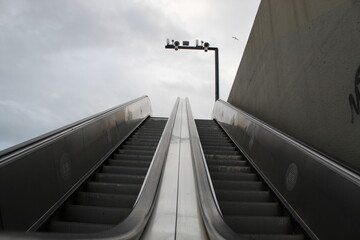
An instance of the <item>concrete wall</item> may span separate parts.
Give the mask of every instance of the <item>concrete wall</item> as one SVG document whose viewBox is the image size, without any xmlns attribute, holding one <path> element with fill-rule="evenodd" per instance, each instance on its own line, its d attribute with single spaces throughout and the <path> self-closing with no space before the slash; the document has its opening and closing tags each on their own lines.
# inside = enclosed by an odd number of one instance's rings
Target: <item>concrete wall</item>
<svg viewBox="0 0 360 240">
<path fill-rule="evenodd" d="M 360 120 L 359 109 L 360 93 L 358 84 L 360 84 L 360 0 L 262 0 L 248 42 L 229 97 L 228 102 L 248 112 L 258 118 L 291 136 L 307 144 L 353 168 L 360 171 Z"/>
</svg>

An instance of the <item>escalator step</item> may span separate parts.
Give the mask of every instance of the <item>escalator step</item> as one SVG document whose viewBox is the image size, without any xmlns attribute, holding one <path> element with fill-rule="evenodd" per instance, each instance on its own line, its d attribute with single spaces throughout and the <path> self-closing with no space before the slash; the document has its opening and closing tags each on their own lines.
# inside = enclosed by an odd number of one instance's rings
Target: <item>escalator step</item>
<svg viewBox="0 0 360 240">
<path fill-rule="evenodd" d="M 96 173 L 96 178 L 95 176 L 96 181 L 104 182 L 117 183 L 123 183 L 142 184 L 145 177 L 146 176 L 132 175 L 119 174 L 105 173 Z"/>
<path fill-rule="evenodd" d="M 227 216 L 235 215 L 248 216 L 276 216 L 280 214 L 279 204 L 276 202 L 260 202 L 255 203 L 247 202 L 227 202 L 219 201 L 219 205 L 222 213 Z"/>
<path fill-rule="evenodd" d="M 67 221 L 72 222 L 94 223 L 107 224 L 117 224 L 124 220 L 131 212 L 131 208 L 119 208 L 103 207 L 91 206 L 77 205 L 73 205 L 67 204 L 65 207 L 63 218 Z"/>
<path fill-rule="evenodd" d="M 158 142 L 152 142 L 144 141 L 146 142 L 141 141 L 137 141 L 136 140 L 132 141 L 127 141 L 123 144 L 123 148 L 125 146 L 150 146 L 156 148 L 158 144 Z"/>
<path fill-rule="evenodd" d="M 225 221 L 232 229 L 238 233 L 251 234 L 286 234 L 292 232 L 291 219 L 288 217 L 251 217 L 245 216 L 247 217 L 239 216 L 224 216 Z"/>
<path fill-rule="evenodd" d="M 104 165 L 101 170 L 102 173 L 112 173 L 119 174 L 136 175 L 146 175 L 148 168 L 130 167 L 112 166 Z"/>
<path fill-rule="evenodd" d="M 269 191 L 245 191 L 225 190 L 219 190 L 215 189 L 216 195 L 218 200 L 221 201 L 229 201 L 250 202 L 266 202 L 273 201 L 272 197 Z"/>
<path fill-rule="evenodd" d="M 132 208 L 135 201 L 137 197 L 137 195 L 128 195 L 118 194 L 102 193 L 84 192 L 80 192 L 76 195 L 75 204 L 79 205 L 100 206 L 105 207 L 126 208 Z"/>
<path fill-rule="evenodd" d="M 128 160 L 145 161 L 151 161 L 153 156 L 152 155 L 148 155 L 136 154 L 132 153 L 134 154 L 114 154 L 113 159 L 118 160 Z"/>
<path fill-rule="evenodd" d="M 146 150 L 142 150 L 126 149 L 119 149 L 117 152 L 120 154 L 129 154 L 137 156 L 142 155 L 146 156 L 150 156 L 152 159 L 152 157 L 154 153 L 154 151 L 150 150 L 152 151 Z"/>
<path fill-rule="evenodd" d="M 233 147 L 234 145 L 233 143 L 229 142 L 209 142 L 205 144 L 204 143 L 202 140 L 202 146 L 203 148 L 210 147 Z"/>
<path fill-rule="evenodd" d="M 89 181 L 86 186 L 87 186 L 87 192 L 108 193 L 123 194 L 136 195 L 138 194 L 140 190 L 142 185 L 140 184 L 125 184 L 100 182 L 97 182 Z"/>
<path fill-rule="evenodd" d="M 234 173 L 250 173 L 251 171 L 251 167 L 237 166 L 232 166 L 214 165 L 209 165 L 208 168 L 210 172 L 217 172 Z"/>
<path fill-rule="evenodd" d="M 202 135 L 200 139 L 202 140 L 213 141 L 226 141 L 229 139 L 224 135 L 205 135 L 207 136 Z"/>
<path fill-rule="evenodd" d="M 132 136 L 127 140 L 132 141 L 138 141 L 142 142 L 155 143 L 157 144 L 159 140 L 158 138 L 144 138 L 134 137 Z"/>
<path fill-rule="evenodd" d="M 231 166 L 249 166 L 248 162 L 242 160 L 238 160 L 224 159 L 217 160 L 213 159 L 215 160 L 208 160 L 207 162 L 208 166 L 216 165 Z"/>
<path fill-rule="evenodd" d="M 263 183 L 260 181 L 228 181 L 218 180 L 214 180 L 213 183 L 214 188 L 221 190 L 233 190 L 252 191 L 260 191 L 264 189 Z"/>
<path fill-rule="evenodd" d="M 49 225 L 49 229 L 51 232 L 66 233 L 89 233 L 105 231 L 111 229 L 115 225 L 101 224 L 86 223 L 70 222 L 52 220 Z"/>
<path fill-rule="evenodd" d="M 215 180 L 235 181 L 257 181 L 258 179 L 257 175 L 254 173 L 229 173 L 215 172 L 211 172 L 210 174 L 212 179 Z"/>
<path fill-rule="evenodd" d="M 126 149 L 139 150 L 154 151 L 155 151 L 156 147 L 156 145 L 124 145 L 120 148 L 122 149 Z"/>
<path fill-rule="evenodd" d="M 132 134 L 131 139 L 137 139 L 150 140 L 154 140 L 158 141 L 159 140 L 161 135 L 149 135 L 143 134 L 139 134 L 137 135 L 133 135 Z"/>
<path fill-rule="evenodd" d="M 152 129 L 138 129 L 140 130 L 136 130 L 134 133 L 134 135 L 144 135 L 142 134 L 149 135 L 153 135 L 151 134 L 157 135 L 161 135 L 162 133 L 163 132 L 155 129 L 150 130 Z"/>
<path fill-rule="evenodd" d="M 218 146 L 215 145 L 211 146 L 203 146 L 203 149 L 206 153 L 206 151 L 215 150 L 228 150 L 232 151 L 236 150 L 237 151 L 236 147 L 232 145 L 228 146 Z"/>
<path fill-rule="evenodd" d="M 264 234 L 260 235 L 256 234 L 246 235 L 240 234 L 241 237 L 242 235 L 244 239 L 261 240 L 303 240 L 305 239 L 303 235 L 299 234 L 300 235 L 281 234 L 283 235 L 273 234 Z"/>
<path fill-rule="evenodd" d="M 119 160 L 111 159 L 108 161 L 108 165 L 112 166 L 116 166 L 139 167 L 147 167 L 149 166 L 151 162 L 149 161 L 145 161 L 127 160 Z"/>
<path fill-rule="evenodd" d="M 220 144 L 230 144 L 228 143 L 232 144 L 231 140 L 227 139 L 221 139 L 223 140 L 215 139 L 203 139 L 200 137 L 202 145 L 213 144 L 219 143 Z"/>
<path fill-rule="evenodd" d="M 204 150 L 204 154 L 209 155 L 207 154 L 220 155 L 231 156 L 235 156 L 239 155 L 239 151 L 237 150 L 229 150 L 213 149 L 207 149 L 209 150 Z"/>
<path fill-rule="evenodd" d="M 224 155 L 210 154 L 204 153 L 206 160 L 242 160 L 244 159 L 242 155 Z"/>
</svg>

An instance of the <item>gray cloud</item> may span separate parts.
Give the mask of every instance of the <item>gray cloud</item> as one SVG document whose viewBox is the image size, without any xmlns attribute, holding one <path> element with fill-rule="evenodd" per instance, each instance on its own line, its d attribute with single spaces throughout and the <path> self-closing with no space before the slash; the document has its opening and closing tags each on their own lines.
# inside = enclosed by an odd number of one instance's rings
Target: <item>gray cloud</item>
<svg viewBox="0 0 360 240">
<path fill-rule="evenodd" d="M 228 25 L 222 17 L 230 8 L 211 0 L 208 6 L 217 8 L 220 15 L 209 15 L 208 22 L 191 23 L 192 19 L 188 18 L 189 11 L 177 12 L 176 8 L 169 10 L 170 3 L 165 0 L 158 1 L 76 0 L 50 1 L 46 0 L 28 1 L 24 0 L 0 1 L 0 150 L 33 137 L 143 95 L 150 95 L 155 116 L 168 116 L 177 96 L 185 97 L 189 95 L 195 116 L 206 118 L 210 116 L 213 102 L 213 84 L 214 78 L 212 53 L 177 52 L 165 50 L 164 46 L 166 37 L 177 37 L 183 39 L 193 39 L 203 36 L 218 42 L 222 53 L 221 77 L 228 78 L 223 80 L 222 98 L 226 98 L 238 64 L 234 59 L 241 57 L 241 47 L 236 48 L 239 53 L 233 53 L 234 49 L 223 39 L 235 28 Z M 249 19 L 244 25 L 251 23 L 255 12 Z M 192 16 L 197 16 L 196 10 L 192 9 Z M 209 23 L 214 25 L 213 29 L 207 27 Z M 159 2 L 169 3 L 163 6 Z"/>
</svg>

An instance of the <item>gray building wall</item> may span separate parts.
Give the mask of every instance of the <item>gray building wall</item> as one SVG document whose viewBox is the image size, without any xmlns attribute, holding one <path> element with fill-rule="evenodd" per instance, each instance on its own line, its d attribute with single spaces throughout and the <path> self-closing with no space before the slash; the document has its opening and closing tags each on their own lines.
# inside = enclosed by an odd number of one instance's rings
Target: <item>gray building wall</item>
<svg viewBox="0 0 360 240">
<path fill-rule="evenodd" d="M 360 97 L 359 87 L 360 79 L 360 56 L 360 0 L 262 0 L 239 68 L 229 96 L 228 102 L 246 111 L 265 122 L 293 137 L 359 171 L 360 167 L 360 115 L 358 114 Z"/>
</svg>

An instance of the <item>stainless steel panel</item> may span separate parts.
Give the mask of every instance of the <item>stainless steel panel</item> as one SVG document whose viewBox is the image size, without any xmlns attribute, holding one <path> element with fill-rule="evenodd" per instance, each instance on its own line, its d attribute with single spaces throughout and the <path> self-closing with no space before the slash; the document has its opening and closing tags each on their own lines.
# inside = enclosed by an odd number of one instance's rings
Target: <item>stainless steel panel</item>
<svg viewBox="0 0 360 240">
<path fill-rule="evenodd" d="M 171 138 L 169 148 L 167 155 L 158 195 L 154 210 L 147 227 L 141 239 L 175 239 L 176 227 L 177 200 L 178 170 L 178 165 L 179 149 L 181 133 L 181 109 L 183 104 L 181 100 L 176 111 L 176 116 L 173 130 L 171 134 Z"/>
<path fill-rule="evenodd" d="M 360 234 L 358 226 L 360 222 L 360 210 L 359 206 L 360 198 L 360 177 L 344 168 L 322 155 L 305 146 L 268 125 L 227 103 L 221 100 L 216 102 L 213 112 L 213 116 L 241 150 L 288 209 L 301 224 L 311 237 L 323 239 L 356 239 Z"/>
<path fill-rule="evenodd" d="M 197 195 L 195 178 L 194 173 L 190 140 L 188 117 L 188 109 L 189 105 L 184 101 L 182 110 L 181 133 L 179 155 L 179 172 L 178 195 L 177 223 L 176 234 L 176 239 L 182 239 L 186 240 L 191 239 L 208 239 L 207 233 L 203 222 Z"/>
<path fill-rule="evenodd" d="M 189 132 L 187 120 L 187 107 L 184 100 L 180 100 L 176 115 L 176 119 L 171 137 L 171 141 L 164 171 L 162 178 L 158 197 L 153 214 L 141 239 L 208 239 L 205 231 L 197 202 L 192 164 L 190 144 L 189 143 Z"/>
</svg>

